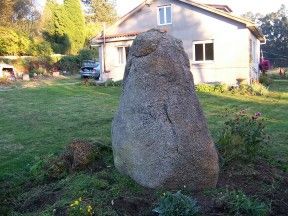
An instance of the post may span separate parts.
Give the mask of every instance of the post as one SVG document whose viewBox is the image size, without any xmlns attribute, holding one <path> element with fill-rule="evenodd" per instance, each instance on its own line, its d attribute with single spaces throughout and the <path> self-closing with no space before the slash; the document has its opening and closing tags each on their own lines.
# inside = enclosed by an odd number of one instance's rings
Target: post
<svg viewBox="0 0 288 216">
<path fill-rule="evenodd" d="M 106 24 L 104 21 L 103 26 L 103 61 L 104 73 L 106 73 Z"/>
</svg>

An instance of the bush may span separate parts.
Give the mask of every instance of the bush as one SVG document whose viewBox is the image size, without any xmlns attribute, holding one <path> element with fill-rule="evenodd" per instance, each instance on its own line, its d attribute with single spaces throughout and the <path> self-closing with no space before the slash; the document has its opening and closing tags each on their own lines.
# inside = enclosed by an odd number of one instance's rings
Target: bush
<svg viewBox="0 0 288 216">
<path fill-rule="evenodd" d="M 244 111 L 240 111 L 242 112 L 236 114 L 236 116 L 228 120 L 224 123 L 224 127 L 221 132 L 217 143 L 220 153 L 224 160 L 224 164 L 232 160 L 239 160 L 239 159 L 251 161 L 258 155 L 262 148 L 262 145 L 268 142 L 268 137 L 265 131 L 265 125 L 264 120 L 260 117 L 261 113 L 258 112 L 251 116 L 248 116 Z"/>
<path fill-rule="evenodd" d="M 228 91 L 229 90 L 229 86 L 227 84 L 221 83 L 217 83 L 219 84 L 215 84 L 214 89 L 215 92 L 223 93 Z"/>
<path fill-rule="evenodd" d="M 202 83 L 204 84 L 199 84 L 195 86 L 195 90 L 199 92 L 207 92 L 205 93 L 210 92 L 214 92 L 215 89 L 213 85 L 209 84 Z"/>
<path fill-rule="evenodd" d="M 80 63 L 81 62 L 84 60 L 94 60 L 98 58 L 98 51 L 95 49 L 83 49 L 81 50 L 80 50 L 78 55 Z"/>
<path fill-rule="evenodd" d="M 267 86 L 267 87 L 271 85 L 273 82 L 273 80 L 266 74 L 261 74 L 259 78 L 259 82 L 265 86 Z"/>
<path fill-rule="evenodd" d="M 68 212 L 70 216 L 90 216 L 94 215 L 93 208 L 91 205 L 84 203 L 81 197 L 78 199 L 73 201 L 69 206 Z"/>
<path fill-rule="evenodd" d="M 163 197 L 160 200 L 159 206 L 152 210 L 155 212 L 159 214 L 159 216 L 173 216 L 177 215 L 186 216 L 191 216 L 198 215 L 199 213 L 199 208 L 197 204 L 196 200 L 184 195 L 179 191 L 177 193 L 173 194 L 169 192 L 165 193 Z"/>
<path fill-rule="evenodd" d="M 246 196 L 243 192 L 239 191 L 230 191 L 226 189 L 225 191 L 218 193 L 217 192 L 216 198 L 218 203 L 225 206 L 228 211 L 229 215 L 237 215 L 258 216 L 264 216 L 268 215 L 269 211 L 269 209 L 265 203 L 261 202 L 260 202 L 256 199 L 252 199 Z"/>
<path fill-rule="evenodd" d="M 30 44 L 31 43 L 30 39 L 26 36 L 10 28 L 4 27 L 0 27 L 0 55 L 23 55 L 28 53 Z"/>
<path fill-rule="evenodd" d="M 70 73 L 77 73 L 80 67 L 81 62 L 78 56 L 64 56 L 57 64 L 59 69 L 62 71 L 66 71 Z"/>
<path fill-rule="evenodd" d="M 257 83 L 255 83 L 251 85 L 251 91 L 250 93 L 251 95 L 264 96 L 268 95 L 269 91 L 264 85 Z"/>
</svg>

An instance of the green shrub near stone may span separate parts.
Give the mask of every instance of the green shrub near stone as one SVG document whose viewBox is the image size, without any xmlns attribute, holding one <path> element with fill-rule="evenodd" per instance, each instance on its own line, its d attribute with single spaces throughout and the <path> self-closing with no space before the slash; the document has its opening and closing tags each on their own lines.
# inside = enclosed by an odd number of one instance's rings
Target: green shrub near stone
<svg viewBox="0 0 288 216">
<path fill-rule="evenodd" d="M 197 205 L 197 201 L 194 199 L 185 195 L 184 195 L 179 191 L 175 193 L 174 194 L 170 192 L 164 193 L 164 195 L 160 200 L 158 206 L 152 210 L 160 215 L 158 216 L 177 216 L 175 215 L 182 216 L 190 216 L 199 215 L 199 208 Z"/>
<path fill-rule="evenodd" d="M 215 197 L 216 202 L 224 207 L 229 215 L 242 216 L 267 216 L 269 213 L 269 209 L 267 205 L 257 199 L 250 198 L 247 196 L 241 191 L 230 191 L 227 189 L 219 192 L 214 195 Z"/>
<path fill-rule="evenodd" d="M 268 142 L 269 137 L 266 133 L 265 128 L 266 127 L 264 119 L 261 118 L 261 113 L 258 112 L 251 116 L 245 113 L 245 111 L 241 111 L 231 118 L 226 121 L 223 128 L 220 133 L 217 143 L 219 151 L 224 163 L 231 161 L 238 160 L 243 160 L 251 162 L 257 157 L 261 151 L 264 144 Z"/>
</svg>

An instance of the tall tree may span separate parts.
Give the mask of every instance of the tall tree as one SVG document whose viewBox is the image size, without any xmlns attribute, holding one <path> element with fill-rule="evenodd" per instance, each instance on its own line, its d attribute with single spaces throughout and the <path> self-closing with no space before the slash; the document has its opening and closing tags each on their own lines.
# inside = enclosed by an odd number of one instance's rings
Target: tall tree
<svg viewBox="0 0 288 216">
<path fill-rule="evenodd" d="M 12 23 L 13 15 L 13 4 L 14 6 L 13 0 L 0 0 L 0 25 L 4 26 L 5 25 L 9 25 L 9 23 Z"/>
<path fill-rule="evenodd" d="M 115 9 L 113 4 L 106 0 L 83 0 L 83 1 L 87 7 L 87 14 L 86 18 L 88 22 L 101 23 L 111 24 L 115 21 L 117 17 Z"/>
<path fill-rule="evenodd" d="M 71 52 L 72 54 L 76 54 L 79 50 L 83 48 L 85 41 L 85 19 L 83 10 L 81 4 L 80 0 L 64 0 L 64 7 L 68 18 L 71 22 L 69 35 L 71 42 Z"/>
<path fill-rule="evenodd" d="M 51 45 L 54 52 L 57 53 L 65 54 L 70 53 L 71 47 L 71 43 L 72 43 L 70 38 L 71 32 L 70 26 L 74 25 L 68 17 L 65 9 L 62 4 L 61 6 L 53 0 L 48 0 L 46 3 L 43 14 L 42 19 L 41 28 L 42 26 L 42 33 L 44 37 Z"/>
</svg>

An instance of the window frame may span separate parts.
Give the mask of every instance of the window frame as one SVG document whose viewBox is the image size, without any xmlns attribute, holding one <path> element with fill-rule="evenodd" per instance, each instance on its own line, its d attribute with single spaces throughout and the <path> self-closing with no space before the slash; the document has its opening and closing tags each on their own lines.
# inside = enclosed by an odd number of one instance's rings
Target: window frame
<svg viewBox="0 0 288 216">
<path fill-rule="evenodd" d="M 173 22 L 173 9 L 171 3 L 170 5 L 166 5 L 158 6 L 157 9 L 157 22 L 158 26 L 171 25 Z M 163 8 L 164 8 L 164 22 L 162 25 L 160 22 L 160 9 Z M 168 23 L 167 20 L 167 9 L 165 8 L 170 8 L 171 10 L 171 22 Z"/>
<path fill-rule="evenodd" d="M 203 40 L 193 41 L 192 47 L 193 59 L 193 63 L 213 63 L 215 60 L 215 40 L 211 39 L 209 40 Z M 206 57 L 205 44 L 209 44 L 212 43 L 213 45 L 213 60 L 206 60 Z M 202 44 L 203 46 L 203 60 L 197 61 L 196 58 L 196 54 L 195 45 L 197 44 Z"/>
<path fill-rule="evenodd" d="M 117 64 L 120 66 L 125 65 L 127 61 L 126 56 L 126 52 L 125 47 L 127 46 L 117 46 L 117 53 L 118 57 L 117 55 L 118 59 Z M 120 54 L 119 49 L 123 50 L 122 51 L 122 55 L 124 55 L 122 57 L 124 61 L 122 62 L 120 62 Z"/>
</svg>

